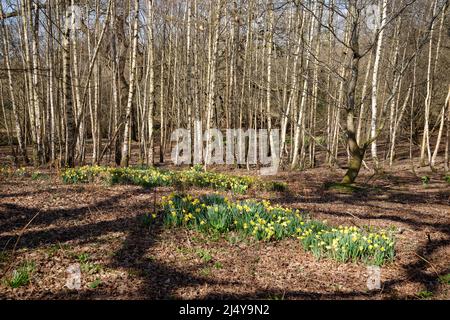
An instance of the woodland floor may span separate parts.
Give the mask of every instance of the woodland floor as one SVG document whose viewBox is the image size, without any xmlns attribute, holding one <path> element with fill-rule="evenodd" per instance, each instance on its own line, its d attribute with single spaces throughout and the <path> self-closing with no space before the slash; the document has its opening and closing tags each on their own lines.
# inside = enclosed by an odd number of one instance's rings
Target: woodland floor
<svg viewBox="0 0 450 320">
<path fill-rule="evenodd" d="M 161 226 L 145 227 L 140 217 L 153 210 L 153 202 L 174 191 L 170 188 L 159 188 L 154 191 L 131 186 L 64 185 L 56 174 L 47 179 L 16 178 L 0 180 L 0 223 L 1 277 L 25 261 L 34 261 L 35 267 L 31 283 L 25 287 L 13 289 L 0 282 L 0 299 L 282 299 L 420 299 L 424 294 L 432 299 L 450 299 L 450 286 L 439 281 L 439 276 L 450 274 L 450 189 L 441 176 L 431 176 L 431 183 L 427 186 L 405 166 L 394 167 L 388 174 L 365 183 L 370 177 L 370 172 L 363 172 L 359 180 L 361 188 L 357 192 L 349 193 L 327 190 L 323 185 L 328 181 L 339 181 L 343 171 L 325 168 L 296 172 L 283 172 L 275 179 L 289 183 L 288 192 L 249 193 L 244 198 L 269 199 L 284 206 L 306 210 L 315 219 L 327 220 L 330 224 L 367 225 L 398 228 L 395 261 L 382 268 L 382 291 L 367 291 L 367 265 L 354 263 L 342 264 L 329 259 L 317 260 L 294 240 L 269 243 L 235 242 L 226 238 L 214 239 L 181 229 L 166 229 Z M 83 274 L 81 291 L 72 291 L 65 288 L 66 271 L 83 252 L 96 271 L 91 274 Z M 209 252 L 212 258 L 209 262 L 200 258 L 200 252 Z M 205 190 L 188 190 L 193 194 L 205 193 Z M 35 218 L 22 235 L 22 230 L 33 217 Z M 10 255 L 19 235 L 15 253 Z"/>
</svg>

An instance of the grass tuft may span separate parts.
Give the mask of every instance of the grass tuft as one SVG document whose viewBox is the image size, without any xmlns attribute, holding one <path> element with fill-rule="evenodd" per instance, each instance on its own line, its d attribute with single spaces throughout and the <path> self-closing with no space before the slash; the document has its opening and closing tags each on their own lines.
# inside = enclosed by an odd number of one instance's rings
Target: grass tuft
<svg viewBox="0 0 450 320">
<path fill-rule="evenodd" d="M 199 258 L 205 263 L 206 263 L 210 262 L 213 258 L 211 254 L 208 250 L 203 249 L 199 249 L 196 253 Z"/>
<path fill-rule="evenodd" d="M 35 266 L 34 262 L 31 262 L 27 261 L 14 270 L 13 271 L 10 277 L 6 279 L 6 284 L 12 288 L 19 288 L 27 285 L 30 283 L 32 274 L 35 270 Z"/>
<path fill-rule="evenodd" d="M 425 300 L 431 299 L 434 295 L 434 293 L 432 292 L 426 291 L 422 291 L 417 294 L 418 299 L 419 298 Z"/>
<path fill-rule="evenodd" d="M 96 289 L 100 286 L 102 282 L 101 283 L 101 279 L 97 278 L 96 280 L 92 282 L 89 286 L 91 289 Z"/>
<path fill-rule="evenodd" d="M 431 180 L 432 179 L 428 176 L 424 176 L 422 177 L 421 178 L 422 183 L 424 186 L 428 186 L 430 184 Z"/>
<path fill-rule="evenodd" d="M 448 285 L 450 285 L 450 274 L 446 274 L 448 275 L 444 275 L 439 277 L 439 281 L 443 284 Z"/>
</svg>

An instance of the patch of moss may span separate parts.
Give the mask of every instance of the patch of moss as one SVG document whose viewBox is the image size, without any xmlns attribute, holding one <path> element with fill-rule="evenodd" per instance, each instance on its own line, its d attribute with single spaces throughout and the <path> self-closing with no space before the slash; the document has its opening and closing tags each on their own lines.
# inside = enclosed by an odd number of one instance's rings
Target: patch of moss
<svg viewBox="0 0 450 320">
<path fill-rule="evenodd" d="M 450 285 L 450 274 L 446 274 L 448 275 L 444 275 L 439 277 L 439 281 L 443 284 Z"/>
<path fill-rule="evenodd" d="M 343 193 L 353 194 L 354 193 L 359 192 L 363 189 L 362 188 L 353 184 L 348 184 L 332 182 L 329 182 L 325 183 L 324 187 L 326 190 L 335 191 Z"/>
<path fill-rule="evenodd" d="M 417 297 L 423 300 L 427 300 L 432 298 L 434 295 L 434 293 L 429 291 L 422 291 L 417 294 Z"/>
</svg>

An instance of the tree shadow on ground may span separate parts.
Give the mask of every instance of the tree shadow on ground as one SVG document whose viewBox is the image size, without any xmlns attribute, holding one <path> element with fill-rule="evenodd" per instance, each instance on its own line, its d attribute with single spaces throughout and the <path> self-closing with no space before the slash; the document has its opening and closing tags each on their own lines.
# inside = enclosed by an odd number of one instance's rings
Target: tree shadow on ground
<svg viewBox="0 0 450 320">
<path fill-rule="evenodd" d="M 46 227 L 54 225 L 50 230 L 26 230 L 21 236 L 15 249 L 32 249 L 45 248 L 51 245 L 62 244 L 71 241 L 86 244 L 94 244 L 99 236 L 115 232 L 123 232 L 127 234 L 120 249 L 114 253 L 111 263 L 104 267 L 118 269 L 122 268 L 137 275 L 142 281 L 142 286 L 136 289 L 134 298 L 143 299 L 172 299 L 177 298 L 176 291 L 181 288 L 194 286 L 211 285 L 232 285 L 234 282 L 225 282 L 194 275 L 195 270 L 186 269 L 182 270 L 175 268 L 168 264 L 152 261 L 145 256 L 155 244 L 163 228 L 161 224 L 154 225 L 150 229 L 143 226 L 141 219 L 142 213 L 148 210 L 150 204 L 140 203 L 134 203 L 128 210 L 138 214 L 128 217 L 123 217 L 108 221 L 101 221 L 80 225 L 75 224 L 82 219 L 84 215 L 90 211 L 89 207 L 59 210 L 58 209 L 42 211 L 36 222 L 36 226 Z M 1 234 L 9 228 L 23 227 L 28 218 L 36 214 L 39 210 L 22 207 L 16 204 L 2 204 L 1 207 L 7 211 L 2 213 L 11 220 L 3 218 L 0 235 L 0 248 L 8 247 L 6 251 L 10 253 L 17 238 Z M 92 298 L 115 299 L 108 293 L 104 293 L 100 290 L 94 291 L 90 290 L 72 291 L 63 289 L 58 292 L 51 292 L 42 293 L 42 297 L 48 299 L 87 299 Z M 134 196 L 140 191 L 133 191 L 109 198 L 94 204 L 98 211 L 105 211 L 118 210 L 118 201 Z M 73 222 L 61 227 L 56 226 L 60 219 Z M 25 216 L 18 219 L 13 217 L 20 213 Z"/>
<path fill-rule="evenodd" d="M 439 205 L 450 208 L 450 190 L 428 189 L 423 193 L 408 192 L 387 188 L 380 195 L 378 191 L 370 192 L 359 191 L 347 194 L 325 191 L 322 184 L 314 195 L 306 197 L 299 196 L 289 191 L 283 192 L 276 202 L 286 204 L 331 204 L 335 203 L 344 204 L 349 208 L 360 206 L 372 208 L 379 213 L 357 212 L 351 215 L 347 212 L 326 208 L 314 207 L 313 213 L 327 217 L 348 218 L 360 224 L 365 224 L 369 221 L 389 221 L 404 225 L 414 231 L 423 232 L 428 235 L 428 239 L 415 250 L 416 260 L 402 266 L 407 279 L 399 279 L 391 280 L 385 283 L 384 293 L 393 293 L 394 286 L 407 282 L 412 282 L 420 284 L 430 292 L 434 292 L 440 287 L 439 278 L 450 273 L 450 267 L 440 271 L 435 269 L 428 259 L 440 250 L 450 249 L 450 227 L 448 216 L 444 216 L 444 221 L 434 218 L 429 218 L 427 214 L 418 209 L 404 208 L 405 214 L 386 213 L 390 207 L 384 207 L 369 202 L 376 202 L 383 201 L 383 204 L 402 204 L 415 206 L 422 205 L 424 209 L 428 204 Z M 287 296 L 291 295 L 295 296 L 302 293 L 288 291 Z M 433 234 L 441 233 L 441 239 L 434 239 Z M 361 297 L 365 296 L 361 292 Z"/>
<path fill-rule="evenodd" d="M 127 212 L 135 212 L 130 216 L 122 215 L 111 220 L 91 222 L 87 224 L 79 224 L 87 214 L 93 213 L 89 207 L 95 207 L 98 212 L 115 212 L 124 206 L 121 201 L 141 195 L 145 191 L 133 189 L 97 202 L 92 205 L 71 209 L 51 209 L 42 211 L 33 224 L 33 230 L 25 230 L 16 249 L 33 249 L 73 241 L 86 244 L 94 244 L 99 236 L 115 232 L 125 232 L 126 236 L 120 247 L 114 254 L 111 263 L 106 267 L 117 269 L 122 268 L 136 274 L 142 284 L 130 295 L 126 295 L 126 298 L 132 297 L 136 299 L 178 299 L 179 291 L 189 287 L 208 285 L 239 285 L 238 282 L 219 281 L 206 277 L 197 276 L 194 269 L 179 269 L 167 263 L 151 261 L 146 256 L 149 250 L 156 245 L 164 228 L 160 223 L 147 228 L 142 225 L 140 218 L 149 208 L 151 200 L 127 202 Z M 324 292 L 288 291 L 282 292 L 277 289 L 267 289 L 241 294 L 210 293 L 199 297 L 203 299 L 269 299 L 281 296 L 287 299 L 359 299 L 380 298 L 380 292 L 338 292 L 332 293 Z M 418 257 L 416 261 L 403 266 L 407 279 L 395 279 L 385 283 L 384 293 L 393 298 L 412 298 L 410 297 L 397 297 L 394 287 L 407 281 L 411 281 L 422 284 L 431 292 L 438 288 L 438 277 L 449 272 L 448 269 L 436 274 L 426 272 L 430 264 Z M 32 216 L 39 212 L 37 208 L 30 209 L 14 203 L 4 203 L 0 205 L 3 210 L 0 220 L 0 249 L 10 242 L 11 237 L 1 233 L 24 226 Z M 110 292 L 99 290 L 84 290 L 73 292 L 64 289 L 57 292 L 46 293 L 42 296 L 47 299 L 114 299 Z M 380 219 L 398 222 L 421 228 L 431 228 L 448 234 L 450 225 L 442 223 L 431 223 L 402 217 L 382 215 L 374 218 L 367 214 L 363 219 Z M 428 243 L 417 249 L 418 255 L 430 256 L 439 249 L 450 245 L 450 238 Z M 336 195 L 327 195 L 327 202 L 342 202 L 350 204 L 367 201 L 373 195 L 353 195 L 343 199 Z M 307 200 L 286 191 L 279 200 L 284 203 L 321 202 L 320 195 Z M 417 195 L 391 193 L 386 201 L 394 201 L 400 199 L 424 204 L 424 200 L 418 200 Z M 326 210 L 324 214 L 349 217 L 344 213 Z M 42 227 L 47 229 L 39 230 L 34 227 Z M 59 225 L 63 220 L 66 225 Z"/>
</svg>

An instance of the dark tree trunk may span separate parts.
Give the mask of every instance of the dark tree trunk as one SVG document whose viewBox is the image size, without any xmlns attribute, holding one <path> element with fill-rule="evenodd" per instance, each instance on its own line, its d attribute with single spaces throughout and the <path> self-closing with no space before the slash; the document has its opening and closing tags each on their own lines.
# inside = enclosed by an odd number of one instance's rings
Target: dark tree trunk
<svg viewBox="0 0 450 320">
<path fill-rule="evenodd" d="M 360 147 L 357 140 L 355 127 L 356 93 L 359 71 L 359 64 L 361 57 L 359 53 L 359 27 L 358 23 L 359 17 L 356 5 L 357 0 L 351 0 L 350 3 L 349 13 L 350 25 L 350 41 L 349 45 L 352 55 L 349 65 L 350 74 L 347 86 L 347 104 L 345 109 L 347 118 L 346 125 L 347 144 L 349 148 L 350 154 L 349 168 L 341 183 L 347 184 L 351 184 L 355 182 L 359 174 L 365 154 L 366 147 Z"/>
</svg>

